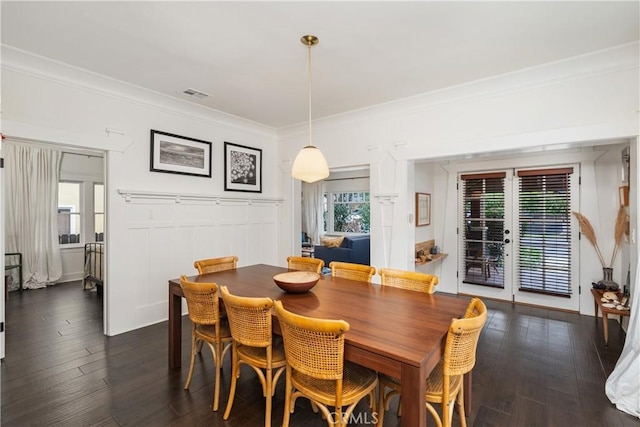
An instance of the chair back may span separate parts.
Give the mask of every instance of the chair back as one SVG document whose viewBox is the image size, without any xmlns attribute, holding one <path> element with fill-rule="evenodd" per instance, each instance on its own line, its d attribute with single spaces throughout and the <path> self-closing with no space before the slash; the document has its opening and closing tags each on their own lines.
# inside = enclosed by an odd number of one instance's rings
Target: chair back
<svg viewBox="0 0 640 427">
<path fill-rule="evenodd" d="M 485 304 L 478 298 L 473 298 L 469 305 L 466 315 L 470 316 L 460 319 L 453 319 L 450 326 L 446 340 L 443 361 L 443 374 L 446 376 L 453 376 L 465 374 L 472 370 L 475 364 L 477 343 L 482 329 L 486 321 L 487 315 L 487 310 Z"/>
<path fill-rule="evenodd" d="M 409 290 L 424 292 L 430 294 L 434 293 L 435 287 L 439 281 L 437 276 L 418 272 L 405 271 L 401 270 L 383 268 L 379 271 L 382 285 L 396 287 Z"/>
<path fill-rule="evenodd" d="M 220 315 L 219 308 L 218 285 L 214 283 L 204 283 L 192 282 L 188 280 L 187 276 L 183 275 L 181 278 L 181 287 L 187 302 L 189 319 L 195 324 L 208 325 L 214 325 L 218 324 Z"/>
<path fill-rule="evenodd" d="M 469 304 L 465 313 L 464 318 L 471 318 L 480 316 L 484 312 L 485 314 L 487 310 L 485 305 L 480 298 L 473 298 Z"/>
<path fill-rule="evenodd" d="M 312 318 L 295 314 L 284 309 L 281 301 L 276 301 L 274 306 L 283 336 L 286 359 L 291 368 L 303 374 L 314 378 L 328 380 L 341 380 L 343 375 L 344 359 L 344 334 L 351 328 L 345 320 L 331 320 Z"/>
<path fill-rule="evenodd" d="M 272 317 L 271 310 L 273 306 L 273 301 L 269 298 L 258 298 L 242 297 L 230 294 L 226 286 L 221 286 L 220 290 L 229 322 L 230 331 L 234 340 L 240 344 L 252 347 L 267 347 L 272 344 Z"/>
<path fill-rule="evenodd" d="M 198 270 L 198 274 L 203 274 L 210 273 L 227 270 L 236 269 L 237 265 L 238 257 L 236 256 L 226 256 L 228 257 L 213 258 L 195 261 L 193 266 Z"/>
<path fill-rule="evenodd" d="M 352 280 L 363 281 L 370 283 L 372 278 L 376 271 L 374 267 L 366 265 L 344 262 L 332 261 L 329 265 L 333 277 L 338 277 Z"/>
<path fill-rule="evenodd" d="M 324 260 L 319 258 L 303 257 L 294 256 L 287 256 L 288 268 L 293 270 L 308 271 L 314 272 L 320 274 L 324 266 Z"/>
</svg>

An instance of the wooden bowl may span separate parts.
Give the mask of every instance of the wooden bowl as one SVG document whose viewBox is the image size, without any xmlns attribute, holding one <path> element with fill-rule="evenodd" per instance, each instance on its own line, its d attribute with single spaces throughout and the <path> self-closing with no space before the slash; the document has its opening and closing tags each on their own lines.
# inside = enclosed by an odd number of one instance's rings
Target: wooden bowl
<svg viewBox="0 0 640 427">
<path fill-rule="evenodd" d="M 273 279 L 278 287 L 288 293 L 302 293 L 307 292 L 316 285 L 320 277 L 317 273 L 305 271 L 292 271 L 275 275 Z"/>
</svg>

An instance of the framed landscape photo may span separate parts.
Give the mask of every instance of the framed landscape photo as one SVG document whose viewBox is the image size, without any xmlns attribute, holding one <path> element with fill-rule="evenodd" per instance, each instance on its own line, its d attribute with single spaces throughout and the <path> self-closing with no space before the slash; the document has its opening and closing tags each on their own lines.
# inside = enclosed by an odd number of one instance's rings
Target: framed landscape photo
<svg viewBox="0 0 640 427">
<path fill-rule="evenodd" d="M 211 160 L 212 156 L 212 143 L 196 139 L 159 131 L 151 130 L 151 138 L 150 171 L 208 177 L 212 176 Z"/>
<path fill-rule="evenodd" d="M 424 226 L 430 224 L 430 215 L 431 195 L 427 193 L 416 193 L 415 197 L 416 197 L 415 203 L 416 207 L 416 226 Z"/>
<path fill-rule="evenodd" d="M 262 150 L 235 144 L 229 142 L 225 142 L 224 164 L 225 176 L 225 191 L 262 192 Z"/>
</svg>

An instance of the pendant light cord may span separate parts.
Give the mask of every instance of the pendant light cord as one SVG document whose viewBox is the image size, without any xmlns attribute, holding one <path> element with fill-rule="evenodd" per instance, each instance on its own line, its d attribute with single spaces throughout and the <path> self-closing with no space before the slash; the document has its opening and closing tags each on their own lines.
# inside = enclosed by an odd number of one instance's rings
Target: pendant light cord
<svg viewBox="0 0 640 427">
<path fill-rule="evenodd" d="M 313 147 L 312 140 L 312 127 L 311 123 L 312 115 L 312 106 L 311 108 L 312 102 L 312 77 L 311 56 L 311 52 L 312 44 L 309 43 L 308 46 L 308 103 L 309 125 L 309 142 L 308 146 Z"/>
</svg>

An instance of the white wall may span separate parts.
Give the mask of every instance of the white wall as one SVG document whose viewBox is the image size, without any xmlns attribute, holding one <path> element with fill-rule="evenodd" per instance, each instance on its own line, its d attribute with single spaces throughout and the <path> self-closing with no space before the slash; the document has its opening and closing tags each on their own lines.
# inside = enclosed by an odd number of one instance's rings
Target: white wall
<svg viewBox="0 0 640 427">
<path fill-rule="evenodd" d="M 413 245 L 416 229 L 408 216 L 412 212 L 415 181 L 412 161 L 423 159 L 456 158 L 487 156 L 505 152 L 524 152 L 573 147 L 589 142 L 633 137 L 639 133 L 638 112 L 640 108 L 638 97 L 639 80 L 638 42 L 627 45 L 439 91 L 314 122 L 314 144 L 323 151 L 331 168 L 368 164 L 371 170 L 372 266 L 413 269 L 413 258 L 397 256 Z M 434 175 L 434 198 L 432 221 L 439 226 L 433 230 L 436 241 L 455 241 L 449 234 L 455 232 L 455 213 L 437 195 L 443 192 L 438 187 L 452 184 L 440 175 Z M 281 164 L 287 165 L 299 147 L 304 144 L 306 133 L 304 125 L 280 130 Z M 455 282 L 445 278 L 438 287 L 443 290 Z M 638 222 L 634 216 L 632 225 Z M 444 264 L 442 270 L 450 270 Z"/>
<path fill-rule="evenodd" d="M 258 262 L 281 264 L 286 255 L 299 250 L 300 222 L 300 185 L 289 177 L 291 160 L 307 140 L 305 125 L 277 131 L 242 119 L 163 96 L 3 47 L 2 76 L 2 132 L 12 137 L 106 151 L 107 244 L 107 334 L 115 334 L 167 319 L 167 279 L 194 272 L 192 263 L 195 258 L 236 253 L 242 266 Z M 411 218 L 415 188 L 414 160 L 432 159 L 509 150 L 633 136 L 638 135 L 638 44 L 629 45 L 432 93 L 319 121 L 314 124 L 314 142 L 325 154 L 331 168 L 370 167 L 372 202 L 372 264 L 378 267 L 414 268 L 411 248 L 415 240 L 415 226 Z M 213 142 L 213 178 L 204 178 L 149 172 L 150 128 Z M 249 194 L 223 192 L 223 142 L 227 141 L 263 149 L 263 194 Z M 440 200 L 431 215 L 434 224 L 439 222 Z"/>
<path fill-rule="evenodd" d="M 260 263 L 283 264 L 284 255 L 273 249 L 278 243 L 281 203 L 276 135 L 274 130 L 241 119 L 100 77 L 3 47 L 2 77 L 3 111 L 2 132 L 13 138 L 48 142 L 68 146 L 106 151 L 106 231 L 107 265 L 105 295 L 107 300 L 106 333 L 113 335 L 167 319 L 167 280 L 195 272 L 193 264 L 194 259 L 231 254 L 239 255 L 241 265 Z M 150 129 L 162 131 L 213 142 L 213 178 L 208 178 L 149 172 Z M 223 182 L 223 146 L 225 141 L 262 149 L 263 193 L 225 192 Z"/>
</svg>

